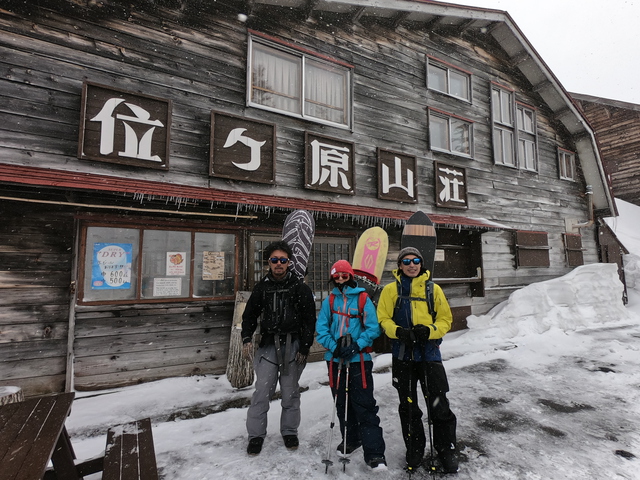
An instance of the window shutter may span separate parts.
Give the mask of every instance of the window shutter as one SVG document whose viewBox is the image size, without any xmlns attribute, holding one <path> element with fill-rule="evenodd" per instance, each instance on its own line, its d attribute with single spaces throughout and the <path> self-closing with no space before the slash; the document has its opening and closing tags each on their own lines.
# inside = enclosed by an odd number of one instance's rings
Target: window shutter
<svg viewBox="0 0 640 480">
<path fill-rule="evenodd" d="M 584 264 L 583 255 L 583 251 L 585 250 L 582 246 L 581 235 L 577 234 L 564 233 L 563 238 L 565 246 L 565 252 L 568 266 L 579 266 Z"/>
<path fill-rule="evenodd" d="M 516 231 L 515 234 L 516 257 L 517 267 L 550 267 L 550 262 L 549 257 L 548 234 L 545 232 L 521 231 Z"/>
</svg>

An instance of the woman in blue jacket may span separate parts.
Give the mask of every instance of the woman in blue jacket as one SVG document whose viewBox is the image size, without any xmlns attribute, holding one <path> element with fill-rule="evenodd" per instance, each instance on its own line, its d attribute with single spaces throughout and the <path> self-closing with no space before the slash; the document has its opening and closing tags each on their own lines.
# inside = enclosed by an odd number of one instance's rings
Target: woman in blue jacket
<svg viewBox="0 0 640 480">
<path fill-rule="evenodd" d="M 382 333 L 377 318 L 376 309 L 363 288 L 357 286 L 351 265 L 346 260 L 339 260 L 332 266 L 330 283 L 333 287 L 330 296 L 324 300 L 316 323 L 317 341 L 328 350 L 324 356 L 327 362 L 332 393 L 335 400 L 342 436 L 342 442 L 338 447 L 339 452 L 347 455 L 362 445 L 364 453 L 364 460 L 373 470 L 386 470 L 385 447 L 376 402 L 373 395 L 372 360 L 369 353 L 374 340 Z"/>
</svg>

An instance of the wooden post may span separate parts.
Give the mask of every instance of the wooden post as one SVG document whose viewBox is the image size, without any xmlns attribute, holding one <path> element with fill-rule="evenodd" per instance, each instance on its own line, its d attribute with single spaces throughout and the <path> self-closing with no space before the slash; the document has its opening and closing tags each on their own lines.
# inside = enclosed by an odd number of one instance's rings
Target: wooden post
<svg viewBox="0 0 640 480">
<path fill-rule="evenodd" d="M 22 389 L 20 387 L 12 386 L 4 386 L 0 388 L 0 405 L 4 405 L 6 404 L 20 402 L 24 400 Z"/>
</svg>

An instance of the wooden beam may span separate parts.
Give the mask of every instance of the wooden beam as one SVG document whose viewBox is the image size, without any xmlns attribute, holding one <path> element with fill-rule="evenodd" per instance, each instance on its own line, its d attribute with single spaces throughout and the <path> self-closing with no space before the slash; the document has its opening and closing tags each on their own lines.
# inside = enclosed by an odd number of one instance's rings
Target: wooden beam
<svg viewBox="0 0 640 480">
<path fill-rule="evenodd" d="M 391 20 L 390 25 L 393 30 L 397 29 L 401 24 L 403 22 L 409 17 L 410 13 L 411 12 L 398 12 Z"/>
<path fill-rule="evenodd" d="M 352 10 L 350 15 L 352 24 L 358 23 L 360 18 L 361 18 L 364 13 L 366 9 L 366 7 L 362 6 L 364 7 L 359 7 L 355 8 Z"/>
<path fill-rule="evenodd" d="M 305 19 L 306 20 L 310 19 L 315 8 L 319 2 L 319 0 L 307 0 L 304 6 L 302 7 L 303 15 Z"/>
</svg>

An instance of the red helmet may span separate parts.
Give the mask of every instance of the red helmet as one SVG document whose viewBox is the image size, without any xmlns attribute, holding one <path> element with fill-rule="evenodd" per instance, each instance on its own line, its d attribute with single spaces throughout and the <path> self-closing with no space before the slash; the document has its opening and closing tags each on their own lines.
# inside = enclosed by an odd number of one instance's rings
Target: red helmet
<svg viewBox="0 0 640 480">
<path fill-rule="evenodd" d="M 334 263 L 330 270 L 330 274 L 333 275 L 337 273 L 349 273 L 353 279 L 354 273 L 352 267 L 348 261 L 344 260 L 339 260 Z"/>
</svg>

